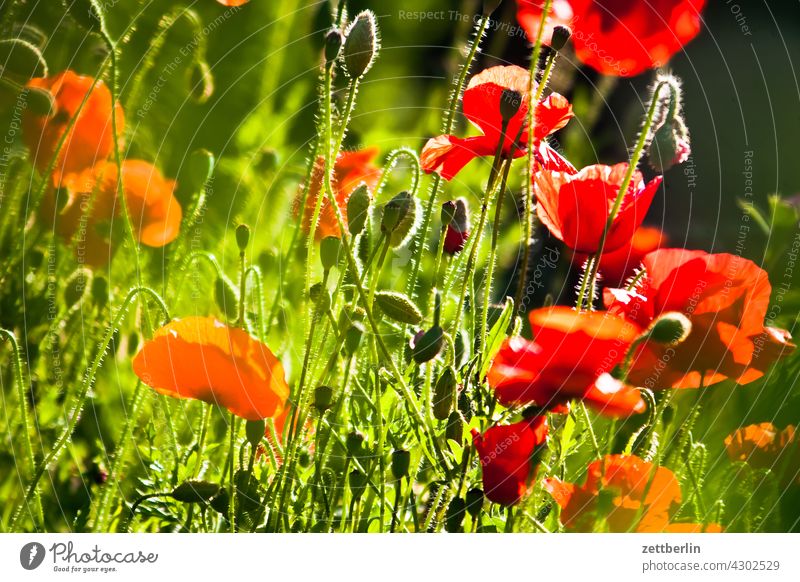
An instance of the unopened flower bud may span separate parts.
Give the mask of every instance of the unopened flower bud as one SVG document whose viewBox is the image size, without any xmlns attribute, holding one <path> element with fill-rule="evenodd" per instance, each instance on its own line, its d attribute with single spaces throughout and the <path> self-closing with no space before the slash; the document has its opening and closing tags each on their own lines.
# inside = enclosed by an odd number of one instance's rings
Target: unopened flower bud
<svg viewBox="0 0 800 582">
<path fill-rule="evenodd" d="M 446 439 L 453 441 L 460 445 L 463 441 L 463 429 L 464 421 L 462 415 L 457 411 L 452 411 L 448 418 L 445 433 Z"/>
<path fill-rule="evenodd" d="M 361 498 L 366 490 L 368 482 L 367 476 L 355 468 L 348 476 L 348 482 L 353 498 L 357 500 Z"/>
<path fill-rule="evenodd" d="M 448 227 L 454 219 L 456 211 L 456 201 L 447 201 L 442 204 L 440 217 L 441 219 L 442 228 Z"/>
<path fill-rule="evenodd" d="M 393 320 L 411 325 L 416 325 L 420 323 L 423 317 L 420 310 L 409 297 L 402 293 L 390 291 L 380 291 L 375 294 L 375 301 L 383 313 Z"/>
<path fill-rule="evenodd" d="M 410 467 L 410 451 L 402 449 L 398 449 L 393 451 L 391 458 L 391 471 L 395 479 L 399 480 L 408 476 Z"/>
<path fill-rule="evenodd" d="M 691 154 L 691 147 L 686 134 L 682 136 L 673 123 L 667 122 L 662 125 L 654 132 L 653 137 L 647 149 L 648 161 L 651 167 L 658 172 L 662 173 L 677 165 L 686 161 Z"/>
<path fill-rule="evenodd" d="M 358 322 L 353 322 L 348 329 L 346 333 L 344 347 L 347 354 L 351 356 L 357 352 L 360 346 L 365 330 L 364 326 Z"/>
<path fill-rule="evenodd" d="M 420 337 L 416 339 L 412 353 L 414 361 L 418 364 L 422 364 L 435 358 L 440 352 L 444 343 L 444 331 L 440 326 L 434 325 Z"/>
<path fill-rule="evenodd" d="M 371 201 L 369 190 L 366 184 L 361 184 L 352 192 L 347 203 L 347 211 L 348 229 L 351 235 L 355 236 L 363 231 L 368 218 Z"/>
<path fill-rule="evenodd" d="M 334 28 L 327 33 L 325 40 L 325 47 L 324 51 L 326 63 L 331 63 L 336 60 L 340 52 L 344 39 L 343 35 L 338 29 Z"/>
<path fill-rule="evenodd" d="M 320 259 L 324 270 L 329 271 L 332 267 L 338 266 L 341 248 L 341 243 L 340 238 L 333 236 L 323 238 L 320 244 Z"/>
<path fill-rule="evenodd" d="M 522 104 L 522 95 L 517 91 L 510 89 L 504 89 L 500 99 L 500 110 L 501 116 L 504 121 L 508 121 L 514 117 L 518 112 Z"/>
<path fill-rule="evenodd" d="M 389 238 L 391 246 L 395 248 L 401 246 L 411 232 L 416 220 L 416 201 L 409 192 L 403 191 L 390 200 L 384 207 L 384 212 L 381 225 L 381 231 L 386 234 Z"/>
<path fill-rule="evenodd" d="M 465 200 L 460 198 L 455 201 L 455 211 L 452 219 L 448 224 L 445 234 L 444 247 L 444 251 L 450 255 L 454 255 L 462 251 L 469 237 L 469 219 L 467 206 Z"/>
<path fill-rule="evenodd" d="M 215 163 L 215 159 L 212 153 L 204 149 L 200 149 L 192 152 L 189 157 L 185 172 L 181 176 L 179 183 L 186 184 L 186 186 L 192 194 L 200 192 L 203 187 L 211 178 Z"/>
<path fill-rule="evenodd" d="M 371 68 L 376 54 L 379 49 L 379 41 L 377 31 L 377 26 L 374 13 L 368 9 L 357 15 L 346 31 L 344 45 L 344 61 L 347 74 L 353 79 L 361 77 Z"/>
<path fill-rule="evenodd" d="M 330 386 L 325 385 L 321 385 L 316 387 L 314 394 L 314 406 L 320 414 L 321 414 L 330 408 L 332 404 L 334 391 Z"/>
<path fill-rule="evenodd" d="M 318 282 L 311 286 L 309 290 L 309 296 L 312 302 L 317 305 L 318 308 L 322 313 L 326 312 L 331 305 L 331 298 L 328 289 L 323 286 L 321 282 Z"/>
<path fill-rule="evenodd" d="M 130 358 L 134 357 L 137 352 L 140 341 L 140 334 L 136 331 L 134 331 L 129 334 L 127 341 L 127 353 Z"/>
<path fill-rule="evenodd" d="M 266 421 L 262 419 L 260 420 L 248 420 L 245 424 L 245 434 L 248 442 L 254 447 L 258 445 L 264 437 L 266 429 Z"/>
<path fill-rule="evenodd" d="M 449 533 L 458 533 L 461 531 L 464 518 L 466 514 L 466 502 L 460 497 L 454 497 L 447 508 L 445 516 L 445 530 Z"/>
<path fill-rule="evenodd" d="M 438 420 L 446 420 L 453 408 L 456 396 L 457 388 L 457 380 L 455 370 L 451 367 L 447 367 L 439 377 L 434 387 L 433 398 L 433 415 Z"/>
<path fill-rule="evenodd" d="M 477 517 L 482 509 L 484 502 L 484 492 L 479 488 L 471 488 L 466 495 L 466 509 L 467 511 L 473 519 Z"/>
<path fill-rule="evenodd" d="M 180 484 L 171 492 L 170 496 L 178 501 L 186 503 L 201 503 L 212 499 L 220 490 L 220 486 L 216 483 L 198 480 L 189 480 Z"/>
<path fill-rule="evenodd" d="M 250 238 L 250 229 L 248 225 L 244 224 L 239 224 L 236 228 L 235 233 L 236 241 L 240 252 L 244 253 L 248 246 Z"/>
<path fill-rule="evenodd" d="M 572 33 L 568 27 L 562 25 L 558 25 L 553 28 L 552 38 L 549 46 L 556 51 L 560 51 L 567 43 Z"/>
<path fill-rule="evenodd" d="M 215 300 L 220 311 L 229 319 L 235 319 L 238 315 L 238 299 L 236 291 L 232 282 L 224 275 L 216 279 L 214 288 L 215 296 Z"/>
<path fill-rule="evenodd" d="M 100 309 L 103 309 L 108 302 L 109 298 L 109 293 L 108 280 L 102 276 L 96 276 L 92 278 L 91 290 L 91 294 L 96 306 Z"/>
<path fill-rule="evenodd" d="M 0 60 L 3 64 L 3 76 L 10 76 L 25 80 L 35 77 L 45 77 L 48 73 L 47 64 L 39 48 L 33 44 L 20 38 L 9 38 L 0 40 Z"/>
<path fill-rule="evenodd" d="M 658 343 L 673 346 L 680 344 L 687 338 L 691 331 L 692 325 L 687 316 L 679 312 L 669 312 L 663 314 L 655 321 L 650 326 L 646 333 L 648 338 Z"/>
</svg>

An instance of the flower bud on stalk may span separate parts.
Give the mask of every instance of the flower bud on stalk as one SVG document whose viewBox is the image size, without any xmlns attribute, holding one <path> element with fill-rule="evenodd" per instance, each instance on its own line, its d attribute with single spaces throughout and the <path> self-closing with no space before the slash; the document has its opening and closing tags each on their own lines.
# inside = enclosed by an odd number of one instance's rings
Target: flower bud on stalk
<svg viewBox="0 0 800 582">
<path fill-rule="evenodd" d="M 463 429 L 464 421 L 462 416 L 457 410 L 450 413 L 448 418 L 445 433 L 446 439 L 453 441 L 460 445 L 463 441 Z"/>
<path fill-rule="evenodd" d="M 403 191 L 390 200 L 384 207 L 383 215 L 381 223 L 381 231 L 389 238 L 391 246 L 396 248 L 402 245 L 412 231 L 416 218 L 416 202 L 409 192 Z"/>
<path fill-rule="evenodd" d="M 44 77 L 48 76 L 47 64 L 39 48 L 28 41 L 18 38 L 0 40 L 0 60 L 3 64 L 2 71 L 4 77 L 12 76 L 26 81 L 34 77 Z"/>
<path fill-rule="evenodd" d="M 338 58 L 344 39 L 343 35 L 338 29 L 334 28 L 329 31 L 326 36 L 324 53 L 326 62 L 329 66 Z"/>
<path fill-rule="evenodd" d="M 467 511 L 473 519 L 477 517 L 482 509 L 484 502 L 484 492 L 479 488 L 471 488 L 466 495 L 466 509 Z"/>
<path fill-rule="evenodd" d="M 500 111 L 502 119 L 507 122 L 513 118 L 519 112 L 522 102 L 522 95 L 517 91 L 510 89 L 504 89 L 501 96 L 500 103 Z"/>
<path fill-rule="evenodd" d="M 348 230 L 352 236 L 356 236 L 364 230 L 369 214 L 369 210 L 371 203 L 371 196 L 368 188 L 366 184 L 360 184 L 352 193 L 347 203 L 347 212 Z"/>
<path fill-rule="evenodd" d="M 346 353 L 350 356 L 355 355 L 359 348 L 365 331 L 364 325 L 358 322 L 353 322 L 348 329 L 345 336 L 344 348 Z"/>
<path fill-rule="evenodd" d="M 363 495 L 367 488 L 368 480 L 366 476 L 360 470 L 355 469 L 348 475 L 348 483 L 354 499 L 359 500 Z"/>
<path fill-rule="evenodd" d="M 570 28 L 560 25 L 553 28 L 552 38 L 549 46 L 556 51 L 562 50 L 569 40 L 572 34 Z"/>
<path fill-rule="evenodd" d="M 360 456 L 363 452 L 364 435 L 352 430 L 346 437 L 346 449 L 349 456 L 354 457 Z"/>
<path fill-rule="evenodd" d="M 314 396 L 314 406 L 319 413 L 322 414 L 331 407 L 333 399 L 334 390 L 330 386 L 320 385 L 315 389 Z"/>
<path fill-rule="evenodd" d="M 264 437 L 266 429 L 266 421 L 262 419 L 253 421 L 249 420 L 245 422 L 245 434 L 248 442 L 254 447 L 258 445 Z"/>
<path fill-rule="evenodd" d="M 170 495 L 173 499 L 186 503 L 201 503 L 212 499 L 220 490 L 220 486 L 216 483 L 198 480 L 189 480 L 180 484 L 172 491 Z"/>
<path fill-rule="evenodd" d="M 380 47 L 375 16 L 371 10 L 365 10 L 357 15 L 346 31 L 343 52 L 346 72 L 353 79 L 359 78 L 368 72 L 374 62 L 375 56 Z"/>
<path fill-rule="evenodd" d="M 221 312 L 229 319 L 235 319 L 238 315 L 238 297 L 234 285 L 225 275 L 216 278 L 214 290 L 216 303 Z"/>
<path fill-rule="evenodd" d="M 435 358 L 440 352 L 444 343 L 444 330 L 438 325 L 434 325 L 417 338 L 412 348 L 412 353 L 414 361 L 418 364 L 423 364 Z"/>
<path fill-rule="evenodd" d="M 65 285 L 64 296 L 65 303 L 68 308 L 79 303 L 85 294 L 86 288 L 90 283 L 92 275 L 89 269 L 79 268 L 69 277 Z"/>
<path fill-rule="evenodd" d="M 96 276 L 92 278 L 91 290 L 91 294 L 94 302 L 98 309 L 103 309 L 109 301 L 109 293 L 108 280 L 102 276 Z"/>
<path fill-rule="evenodd" d="M 656 118 L 659 122 L 654 124 L 655 129 L 651 135 L 647 148 L 648 161 L 651 167 L 658 172 L 662 173 L 677 165 L 686 161 L 691 154 L 689 133 L 682 116 L 681 107 L 681 89 L 679 80 L 675 77 L 670 75 L 661 75 L 656 79 L 655 86 L 658 91 L 663 91 L 665 85 L 669 92 L 668 97 L 659 102 L 660 110 Z"/>
<path fill-rule="evenodd" d="M 461 531 L 463 520 L 466 514 L 466 502 L 461 497 L 455 497 L 448 506 L 445 517 L 445 530 L 449 533 L 457 533 Z"/>
<path fill-rule="evenodd" d="M 392 474 L 397 481 L 408 476 L 410 465 L 410 452 L 403 449 L 398 449 L 393 451 L 391 459 L 391 468 Z"/>
<path fill-rule="evenodd" d="M 341 240 L 337 237 L 332 236 L 330 237 L 325 237 L 320 244 L 320 259 L 324 270 L 329 271 L 332 267 L 338 266 L 341 248 Z"/>
<path fill-rule="evenodd" d="M 683 313 L 677 312 L 669 312 L 662 315 L 655 321 L 650 326 L 646 332 L 646 337 L 658 343 L 671 346 L 677 345 L 683 342 L 691 332 L 692 326 L 691 322 Z"/>
<path fill-rule="evenodd" d="M 447 367 L 440 376 L 434 387 L 433 398 L 433 415 L 438 420 L 446 420 L 453 408 L 455 400 L 457 388 L 457 380 L 455 370 L 451 367 Z"/>
<path fill-rule="evenodd" d="M 250 229 L 248 225 L 244 224 L 239 224 L 236 229 L 235 234 L 237 245 L 240 251 L 240 252 L 244 253 L 248 246 L 250 238 Z"/>
<path fill-rule="evenodd" d="M 411 325 L 417 325 L 421 322 L 423 317 L 421 312 L 411 299 L 402 293 L 389 291 L 381 291 L 376 293 L 375 297 L 375 301 L 383 313 L 392 319 L 401 323 L 405 323 Z"/>
<path fill-rule="evenodd" d="M 466 203 L 463 199 L 459 198 L 453 202 L 448 202 L 443 205 L 442 214 L 443 223 L 446 227 L 444 246 L 444 252 L 454 255 L 462 251 L 469 237 L 469 222 L 468 211 Z M 445 218 L 450 215 L 450 206 L 446 211 L 444 206 L 449 204 L 453 205 L 452 217 L 447 223 L 443 222 Z"/>
</svg>

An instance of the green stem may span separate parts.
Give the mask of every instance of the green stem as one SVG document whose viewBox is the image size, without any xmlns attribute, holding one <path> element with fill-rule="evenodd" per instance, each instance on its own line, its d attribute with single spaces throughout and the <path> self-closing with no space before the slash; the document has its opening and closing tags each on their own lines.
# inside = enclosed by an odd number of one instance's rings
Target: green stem
<svg viewBox="0 0 800 582">
<path fill-rule="evenodd" d="M 228 458 L 230 459 L 229 472 L 229 480 L 228 487 L 229 497 L 228 514 L 230 533 L 236 533 L 236 497 L 235 468 L 236 462 L 235 455 L 236 433 L 236 417 L 231 411 L 230 416 L 230 428 Z"/>
</svg>

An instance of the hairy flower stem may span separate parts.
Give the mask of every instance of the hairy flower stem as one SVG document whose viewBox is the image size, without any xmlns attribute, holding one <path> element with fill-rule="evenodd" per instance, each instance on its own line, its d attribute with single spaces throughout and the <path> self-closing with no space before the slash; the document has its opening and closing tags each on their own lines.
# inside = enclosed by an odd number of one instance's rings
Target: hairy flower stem
<svg viewBox="0 0 800 582">
<path fill-rule="evenodd" d="M 236 417 L 232 411 L 229 418 L 230 429 L 229 442 L 228 457 L 230 461 L 228 479 L 229 477 L 228 490 L 229 494 L 228 517 L 230 530 L 231 534 L 236 532 L 236 494 L 235 471 L 236 460 L 235 457 L 236 432 Z"/>
<path fill-rule="evenodd" d="M 591 310 L 594 297 L 600 259 L 604 251 L 608 234 L 619 211 L 644 150 L 654 119 L 655 114 L 659 104 L 661 88 L 669 84 L 661 81 L 654 90 L 646 117 L 636 145 L 631 156 L 628 167 L 613 205 L 608 217 L 596 252 L 592 257 L 587 286 L 579 294 L 577 306 L 578 310 L 586 309 Z"/>
<path fill-rule="evenodd" d="M 458 108 L 472 64 L 480 48 L 480 44 L 490 19 L 490 14 L 483 14 L 478 24 L 466 58 L 462 66 L 450 99 L 450 103 L 443 127 L 443 135 L 452 133 Z M 407 287 L 408 294 L 413 296 L 415 289 L 423 254 L 423 250 L 431 221 L 433 208 L 438 197 L 443 179 L 437 173 L 433 178 L 430 194 L 424 210 L 421 229 L 410 246 L 413 265 Z"/>
<path fill-rule="evenodd" d="M 17 397 L 19 401 L 23 446 L 33 488 L 33 511 L 31 515 L 36 528 L 44 528 L 44 515 L 39 491 L 33 478 L 34 474 L 35 460 L 30 435 L 30 429 L 29 412 L 22 365 L 21 353 L 16 337 L 11 331 L 0 328 L 0 340 L 5 339 L 11 344 L 15 377 L 14 382 L 17 389 Z M 12 524 L 11 531 L 15 531 Z"/>
<path fill-rule="evenodd" d="M 500 134 L 500 138 L 483 198 L 479 220 L 474 235 L 461 288 L 460 296 L 451 335 L 455 338 L 460 328 L 461 318 L 463 312 L 467 289 L 471 282 L 473 277 L 477 259 L 477 254 L 486 224 L 491 197 L 495 189 L 496 179 L 503 159 L 502 154 L 504 144 L 506 140 L 506 132 L 510 120 L 503 120 Z"/>
<path fill-rule="evenodd" d="M 84 377 L 81 387 L 70 412 L 67 424 L 50 451 L 39 465 L 28 488 L 25 498 L 26 505 L 34 497 L 39 481 L 52 463 L 57 460 L 74 431 L 77 425 L 90 388 L 94 381 L 115 330 L 119 328 L 133 300 L 143 293 L 150 296 L 158 305 L 164 317 L 165 322 L 169 321 L 169 312 L 162 298 L 153 290 L 147 287 L 134 287 L 129 292 L 105 333 L 102 339 L 98 350 L 91 364 Z M 10 530 L 15 532 L 22 506 L 12 520 Z"/>
</svg>

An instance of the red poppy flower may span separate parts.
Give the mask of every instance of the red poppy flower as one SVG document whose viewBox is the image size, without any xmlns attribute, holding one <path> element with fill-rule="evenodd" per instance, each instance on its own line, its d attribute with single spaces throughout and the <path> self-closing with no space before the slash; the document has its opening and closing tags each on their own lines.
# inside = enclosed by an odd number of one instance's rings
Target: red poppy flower
<svg viewBox="0 0 800 582">
<path fill-rule="evenodd" d="M 67 197 L 66 205 L 57 205 L 55 189 L 50 189 L 45 196 L 40 211 L 44 220 L 53 221 L 56 231 L 66 240 L 74 244 L 80 255 L 90 265 L 101 266 L 107 263 L 112 253 L 112 221 L 120 216 L 121 206 L 116 200 L 117 188 L 117 165 L 111 162 L 102 162 L 82 172 L 64 175 L 61 181 L 62 190 L 58 195 Z M 182 216 L 181 206 L 173 194 L 176 185 L 175 181 L 164 178 L 157 168 L 148 162 L 139 160 L 125 160 L 122 165 L 122 186 L 130 218 L 137 237 L 142 244 L 153 247 L 162 247 L 176 238 L 179 233 Z M 115 231 L 122 234 L 123 227 L 119 222 Z"/>
<path fill-rule="evenodd" d="M 680 484 L 672 471 L 664 467 L 658 467 L 635 456 L 608 455 L 589 464 L 586 483 L 581 486 L 564 482 L 555 477 L 544 481 L 545 487 L 562 509 L 560 518 L 563 525 L 569 530 L 582 532 L 593 531 L 602 519 L 610 532 L 660 532 L 669 529 L 671 517 L 678 508 L 681 500 Z"/>
<path fill-rule="evenodd" d="M 231 7 L 238 7 L 243 5 L 249 2 L 251 0 L 218 0 L 216 1 L 224 6 Z"/>
<path fill-rule="evenodd" d="M 289 395 L 289 388 L 285 380 L 283 366 L 266 345 L 251 336 L 242 329 L 229 327 L 213 318 L 193 316 L 171 322 L 156 331 L 151 340 L 147 341 L 132 362 L 134 372 L 144 383 L 167 396 L 195 399 L 218 405 L 247 420 L 258 420 L 279 415 L 282 411 Z"/>
<path fill-rule="evenodd" d="M 526 33 L 531 42 L 535 42 L 538 34 L 544 2 L 540 0 L 517 0 L 517 19 L 520 25 Z M 569 0 L 552 0 L 550 9 L 550 13 L 546 21 L 542 39 L 544 43 L 549 43 L 552 37 L 553 29 L 557 26 L 564 26 L 571 29 L 573 25 L 573 10 Z"/>
<path fill-rule="evenodd" d="M 544 408 L 559 407 L 573 399 L 582 399 L 602 413 L 612 416 L 626 416 L 644 411 L 645 404 L 638 391 L 613 378 L 609 373 L 623 359 L 630 345 L 640 334 L 640 327 L 619 317 L 603 312 L 579 312 L 567 307 L 552 307 L 532 311 L 529 315 L 534 341 L 516 337 L 506 340 L 493 361 L 486 377 L 500 403 L 507 406 L 513 404 L 532 404 Z"/>
<path fill-rule="evenodd" d="M 602 283 L 606 286 L 623 286 L 626 280 L 633 276 L 636 270 L 641 264 L 642 259 L 649 253 L 660 248 L 666 244 L 668 239 L 667 235 L 656 227 L 641 226 L 634 233 L 630 241 L 618 249 L 608 252 L 604 252 L 600 260 L 599 272 L 602 277 Z M 575 262 L 579 265 L 583 265 L 590 255 L 582 253 L 575 253 Z"/>
<path fill-rule="evenodd" d="M 637 350 L 627 379 L 634 384 L 651 388 L 693 388 L 710 385 L 729 378 L 741 383 L 748 383 L 760 378 L 772 362 L 795 348 L 787 331 L 764 327 L 764 320 L 769 304 L 771 289 L 767 273 L 752 262 L 739 256 L 681 249 L 660 249 L 645 256 L 642 263 L 646 273 L 633 290 L 609 289 L 604 290 L 604 300 L 608 309 L 646 327 L 663 313 L 680 312 L 687 316 L 693 325 L 686 340 L 676 346 L 666 346 L 647 340 Z"/>
<path fill-rule="evenodd" d="M 331 185 L 346 227 L 346 213 L 347 203 L 353 191 L 363 182 L 372 190 L 376 187 L 380 178 L 380 170 L 371 162 L 378 155 L 378 149 L 373 147 L 360 150 L 340 153 L 334 165 Z M 312 172 L 311 183 L 303 212 L 303 229 L 308 234 L 311 229 L 310 224 L 314 214 L 317 198 L 323 190 L 324 166 L 324 158 L 318 157 Z M 316 241 L 331 236 L 340 237 L 340 232 L 335 211 L 327 197 L 323 192 L 323 200 L 316 232 Z M 296 214 L 300 212 L 299 207 L 302 195 L 302 188 L 297 200 Z"/>
<path fill-rule="evenodd" d="M 494 156 L 499 146 L 502 132 L 501 100 L 505 90 L 516 91 L 521 97 L 521 105 L 508 123 L 501 153 L 507 157 L 518 157 L 523 155 L 529 140 L 527 129 L 522 131 L 517 148 L 513 143 L 527 119 L 530 97 L 528 93 L 529 72 L 522 68 L 514 65 L 491 67 L 472 77 L 463 96 L 463 109 L 465 117 L 481 131 L 482 135 L 463 139 L 450 135 L 441 135 L 428 140 L 421 153 L 422 169 L 428 173 L 437 172 L 446 180 L 450 180 L 469 162 L 477 157 Z M 573 115 L 571 106 L 564 96 L 552 92 L 548 97 L 536 105 L 533 143 L 538 148 L 543 142 L 544 138 L 565 125 Z"/>
<path fill-rule="evenodd" d="M 604 228 L 628 168 L 628 164 L 622 163 L 613 166 L 597 165 L 588 166 L 576 173 L 543 170 L 534 174 L 533 181 L 538 203 L 537 212 L 540 219 L 548 228 L 553 235 L 575 251 L 592 254 L 598 250 Z M 645 185 L 640 172 L 635 171 L 628 189 L 606 239 L 604 251 L 614 251 L 628 244 L 644 218 L 656 192 L 662 181 L 660 175 Z"/>
<path fill-rule="evenodd" d="M 56 152 L 59 141 L 86 98 L 75 122 L 66 137 L 53 171 L 53 181 L 57 185 L 63 175 L 70 172 L 80 172 L 108 158 L 113 150 L 112 111 L 112 99 L 110 91 L 102 81 L 98 81 L 92 89 L 94 79 L 68 70 L 51 77 L 30 79 L 28 86 L 44 89 L 50 92 L 54 99 L 54 111 L 48 116 L 37 115 L 27 110 L 22 118 L 25 142 L 31 152 L 36 167 L 41 171 L 45 171 Z M 120 136 L 124 128 L 124 117 L 121 105 L 117 103 L 113 110 L 116 116 L 117 129 Z"/>
<path fill-rule="evenodd" d="M 754 468 L 763 469 L 769 469 L 790 481 L 796 480 L 800 485 L 800 443 L 796 438 L 795 427 L 789 424 L 782 432 L 769 422 L 765 422 L 744 427 L 727 436 L 724 441 L 729 458 L 733 461 L 744 461 Z"/>
<path fill-rule="evenodd" d="M 536 457 L 539 450 L 545 443 L 549 431 L 545 416 L 538 416 L 510 425 L 490 427 L 482 436 L 476 429 L 472 431 L 473 443 L 479 455 L 482 468 L 482 478 L 485 495 L 492 501 L 506 506 L 515 504 L 520 501 L 527 491 L 538 465 Z"/>
</svg>

